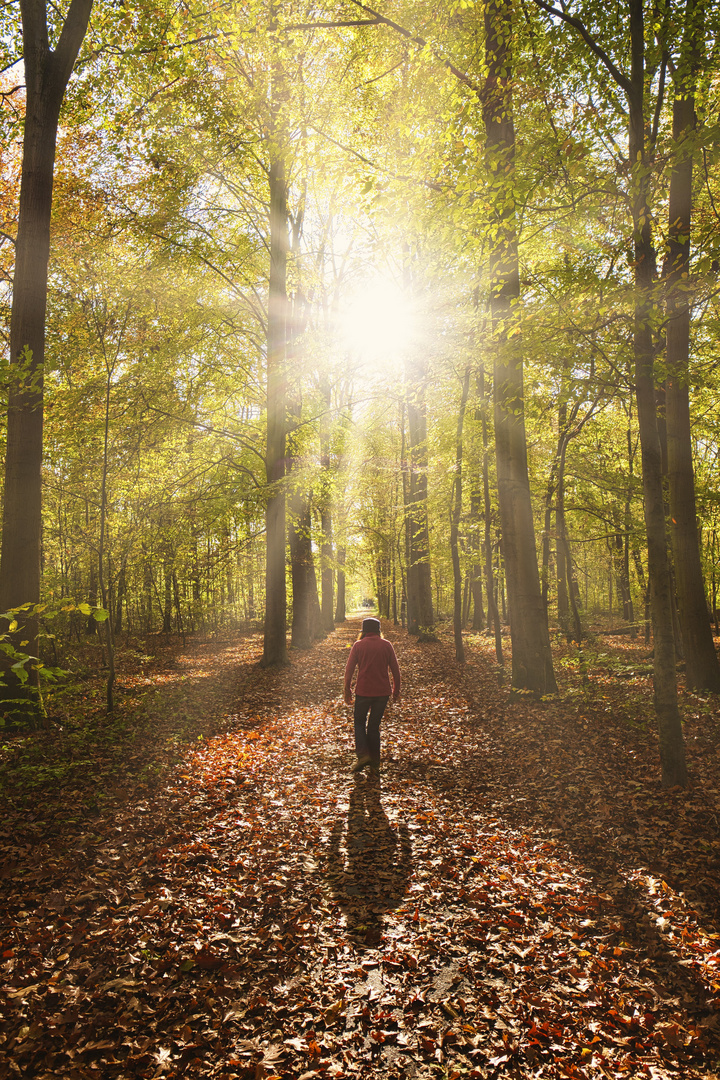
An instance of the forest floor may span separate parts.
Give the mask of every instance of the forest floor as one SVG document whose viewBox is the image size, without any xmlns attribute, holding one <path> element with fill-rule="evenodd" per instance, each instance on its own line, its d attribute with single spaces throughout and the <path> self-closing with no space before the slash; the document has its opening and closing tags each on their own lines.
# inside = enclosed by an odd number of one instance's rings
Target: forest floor
<svg viewBox="0 0 720 1080">
<path fill-rule="evenodd" d="M 401 630 L 390 631 L 405 678 L 405 697 L 384 718 L 382 779 L 354 778 L 350 711 L 341 703 L 342 668 L 359 623 L 355 619 L 277 672 L 259 668 L 260 636 L 232 636 L 208 642 L 164 642 L 125 653 L 116 715 L 104 717 L 101 688 L 87 682 L 83 698 L 70 695 L 45 733 L 5 740 L 0 759 L 4 821 L 0 902 L 0 1077 L 67 1078 L 185 1077 L 266 1078 L 360 1077 L 515 1078 L 717 1077 L 720 1070 L 720 712 L 716 700 L 683 694 L 691 784 L 687 791 L 661 789 L 645 645 L 600 637 L 586 650 L 587 674 L 581 678 L 578 650 L 558 648 L 562 690 L 555 701 L 511 703 L 498 681 L 488 638 L 470 637 L 466 667 L 457 665 L 450 639 L 420 646 Z"/>
</svg>

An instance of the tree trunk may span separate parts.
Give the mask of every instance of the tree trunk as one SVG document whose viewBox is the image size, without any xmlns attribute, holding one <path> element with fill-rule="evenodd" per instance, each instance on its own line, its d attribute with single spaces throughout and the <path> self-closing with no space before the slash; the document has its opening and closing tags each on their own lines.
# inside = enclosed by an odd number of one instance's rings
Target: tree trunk
<svg viewBox="0 0 720 1080">
<path fill-rule="evenodd" d="M 346 620 L 346 579 L 345 572 L 346 550 L 344 545 L 337 548 L 337 577 L 336 604 L 334 620 L 335 623 L 344 623 Z"/>
<path fill-rule="evenodd" d="M 40 597 L 40 571 L 43 435 L 43 389 L 48 269 L 55 155 L 59 115 L 69 79 L 87 28 L 93 0 L 72 0 L 55 51 L 49 48 L 46 5 L 35 0 L 21 0 L 26 97 L 18 228 L 16 240 L 10 332 L 10 359 L 13 371 L 8 400 L 2 540 L 0 555 L 0 612 L 28 603 L 38 605 Z M 31 654 L 37 655 L 38 618 L 34 612 L 21 618 L 16 640 L 28 641 Z M 30 670 L 30 713 L 42 709 L 36 694 L 37 670 Z"/>
<path fill-rule="evenodd" d="M 482 485 L 486 460 L 485 444 L 481 449 L 482 465 L 479 470 L 475 465 L 471 472 L 470 511 L 470 547 L 472 554 L 472 560 L 470 576 L 470 591 L 473 611 L 472 630 L 477 633 L 484 629 L 486 620 L 483 604 L 483 594 L 482 579 L 483 571 L 481 529 L 483 518 Z M 477 386 L 478 400 L 474 416 L 475 421 L 483 424 L 483 431 L 487 428 L 485 416 L 486 409 L 484 375 L 484 369 L 481 365 L 481 370 L 478 375 Z M 492 619 L 489 607 L 488 609 L 488 620 Z"/>
<path fill-rule="evenodd" d="M 100 530 L 98 553 L 98 576 L 103 607 L 107 612 L 105 623 L 105 635 L 108 654 L 108 675 L 106 685 L 106 708 L 108 713 L 112 713 L 114 705 L 115 661 L 115 649 L 112 611 L 109 603 L 105 575 L 105 549 L 108 536 L 107 517 L 107 493 L 110 415 L 110 402 L 114 367 L 108 367 L 105 397 L 103 454 L 101 485 Z"/>
<path fill-rule="evenodd" d="M 294 648 L 308 649 L 321 634 L 322 621 L 317 589 L 317 581 L 312 546 L 312 519 L 309 494 L 299 491 L 293 498 L 291 519 L 289 532 L 290 540 L 292 586 L 293 590 L 291 643 Z"/>
<path fill-rule="evenodd" d="M 488 629 L 492 628 L 494 632 L 496 659 L 498 667 L 502 670 L 504 666 L 501 620 L 498 609 L 496 584 L 493 569 L 492 510 L 490 495 L 489 465 L 488 397 L 486 390 L 484 364 L 481 364 L 479 376 L 479 392 L 481 404 L 482 466 L 484 533 L 483 543 L 485 579 L 488 615 Z"/>
<path fill-rule="evenodd" d="M 664 786 L 685 785 L 687 781 L 684 743 L 678 703 L 675 648 L 673 631 L 672 588 L 667 546 L 661 453 L 655 395 L 653 329 L 656 312 L 653 296 L 655 273 L 655 251 L 653 246 L 648 191 L 650 171 L 646 155 L 644 105 L 644 33 L 643 0 L 630 0 L 630 18 L 632 69 L 628 92 L 629 118 L 629 156 L 632 167 L 631 178 L 635 273 L 635 306 L 633 342 L 636 394 L 641 451 L 645 519 L 648 549 L 648 571 L 654 638 L 653 666 L 655 707 L 658 718 L 662 777 Z"/>
<path fill-rule="evenodd" d="M 484 12 L 487 75 L 485 84 L 484 107 L 486 163 L 490 178 L 491 246 L 488 272 L 494 355 L 494 405 L 498 493 L 502 530 L 502 542 L 507 581 L 512 649 L 512 690 L 527 691 L 539 696 L 556 692 L 547 620 L 540 587 L 528 471 L 523 396 L 523 362 L 519 320 L 519 268 L 515 200 L 515 137 L 512 106 L 512 0 L 486 0 Z"/>
<path fill-rule="evenodd" d="M 407 408 L 409 465 L 408 489 L 406 509 L 409 526 L 408 598 L 409 618 L 408 629 L 425 641 L 435 640 L 434 625 L 427 497 L 428 490 L 427 473 L 428 456 L 425 387 L 427 375 L 426 366 L 422 360 L 417 360 L 409 366 Z"/>
<path fill-rule="evenodd" d="M 120 636 L 122 629 L 123 603 L 125 600 L 127 588 L 126 575 L 127 555 L 124 555 L 122 559 L 118 579 L 114 618 L 114 633 L 116 638 Z"/>
<path fill-rule="evenodd" d="M 416 624 L 413 609 L 415 594 L 415 568 L 412 561 L 411 552 L 410 483 L 410 475 L 412 466 L 408 456 L 408 452 L 406 428 L 406 403 L 404 398 L 400 409 L 401 450 L 401 461 L 404 517 L 403 522 L 403 540 L 406 570 L 401 610 L 404 614 L 402 620 L 403 627 L 407 626 L 408 632 Z"/>
<path fill-rule="evenodd" d="M 162 632 L 169 635 L 172 631 L 172 557 L 168 552 L 163 561 L 163 623 Z"/>
<path fill-rule="evenodd" d="M 267 342 L 267 392 L 266 474 L 268 487 L 266 511 L 266 604 L 264 630 L 263 666 L 287 664 L 286 623 L 286 500 L 285 483 L 286 423 L 286 342 L 287 300 L 286 288 L 288 241 L 287 196 L 285 165 L 282 154 L 273 147 L 269 174 L 270 196 L 270 265 Z"/>
<path fill-rule="evenodd" d="M 635 623 L 634 605 L 633 605 L 630 574 L 632 515 L 632 501 L 634 485 L 633 478 L 633 466 L 634 454 L 629 413 L 628 418 L 628 427 L 626 435 L 628 450 L 628 479 L 624 507 L 624 550 L 623 559 L 624 573 L 627 583 L 629 599 L 628 612 L 628 617 L 631 627 L 631 639 L 635 638 L 637 633 Z"/>
<path fill-rule="evenodd" d="M 690 252 L 693 160 L 692 139 L 696 126 L 694 89 L 698 27 L 695 21 L 695 4 L 690 0 L 687 9 L 688 27 L 681 62 L 676 73 L 673 109 L 673 138 L 675 153 L 670 179 L 669 198 L 669 228 L 664 270 L 666 285 L 666 356 L 668 372 L 666 398 L 668 472 L 671 530 L 678 612 L 685 657 L 687 686 L 696 690 L 720 691 L 720 667 L 713 640 L 701 563 L 697 525 L 689 398 L 690 303 Z"/>
<path fill-rule="evenodd" d="M 465 369 L 457 420 L 454 489 L 454 496 L 451 517 L 451 550 L 454 586 L 453 624 L 456 658 L 459 663 L 465 663 L 465 658 L 462 631 L 462 578 L 459 549 L 459 529 L 462 511 L 463 429 L 470 382 L 470 366 Z"/>
<path fill-rule="evenodd" d="M 556 507 L 555 514 L 556 528 L 557 575 L 558 597 L 558 614 L 560 627 L 569 641 L 573 639 L 579 644 L 582 640 L 582 629 L 577 602 L 579 592 L 574 572 L 573 563 L 567 532 L 565 512 L 565 469 L 568 441 L 566 432 L 560 442 L 557 466 Z M 561 571 L 563 576 L 561 581 L 560 576 Z"/>
<path fill-rule="evenodd" d="M 324 632 L 329 633 L 334 626 L 333 601 L 333 553 L 332 514 L 329 506 L 324 505 L 321 511 L 321 532 L 322 536 L 321 547 L 321 608 L 322 628 Z"/>
</svg>

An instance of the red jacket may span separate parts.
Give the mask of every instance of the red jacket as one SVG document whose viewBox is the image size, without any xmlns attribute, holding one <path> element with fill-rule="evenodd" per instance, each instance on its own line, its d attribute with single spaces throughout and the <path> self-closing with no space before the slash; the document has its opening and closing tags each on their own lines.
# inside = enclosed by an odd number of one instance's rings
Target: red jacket
<svg viewBox="0 0 720 1080">
<path fill-rule="evenodd" d="M 350 695 L 353 672 L 358 666 L 358 674 L 355 689 L 356 694 L 365 697 L 399 696 L 401 687 L 401 679 L 397 659 L 391 643 L 377 634 L 370 634 L 355 642 L 350 652 L 345 671 L 344 693 L 346 698 Z M 388 668 L 392 671 L 393 687 L 388 674 Z"/>
</svg>

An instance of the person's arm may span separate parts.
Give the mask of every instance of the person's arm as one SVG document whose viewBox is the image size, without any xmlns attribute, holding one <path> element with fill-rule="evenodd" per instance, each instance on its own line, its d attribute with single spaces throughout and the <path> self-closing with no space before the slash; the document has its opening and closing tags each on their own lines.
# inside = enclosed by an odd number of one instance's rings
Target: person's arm
<svg viewBox="0 0 720 1080">
<path fill-rule="evenodd" d="M 389 650 L 388 665 L 391 671 L 393 678 L 393 701 L 399 701 L 401 693 L 401 679 L 399 667 L 394 650 L 390 642 L 388 642 Z"/>
<path fill-rule="evenodd" d="M 353 673 L 358 662 L 358 653 L 356 647 L 356 642 L 351 649 L 346 666 L 344 680 L 344 702 L 349 705 L 352 704 L 352 692 L 351 685 Z"/>
</svg>

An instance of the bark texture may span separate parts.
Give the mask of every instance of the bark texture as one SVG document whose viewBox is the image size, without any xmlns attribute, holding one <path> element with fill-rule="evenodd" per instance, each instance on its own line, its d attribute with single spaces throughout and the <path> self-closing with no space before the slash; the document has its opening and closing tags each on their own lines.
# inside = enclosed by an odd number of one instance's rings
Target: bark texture
<svg viewBox="0 0 720 1080">
<path fill-rule="evenodd" d="M 43 450 L 43 385 L 48 269 L 55 158 L 59 116 L 67 85 L 87 28 L 93 0 L 72 0 L 55 49 L 50 49 L 45 0 L 21 0 L 26 91 L 26 109 L 10 332 L 10 356 L 13 372 L 9 390 L 2 537 L 0 556 L 0 611 L 28 603 L 36 605 L 40 598 L 41 507 L 42 503 L 41 478 Z M 29 652 L 37 654 L 37 618 L 32 616 L 20 627 L 19 636 L 29 642 Z"/>
<path fill-rule="evenodd" d="M 487 77 L 484 90 L 485 154 L 491 185 L 490 198 L 491 210 L 489 278 L 494 357 L 494 409 L 499 508 L 502 528 L 502 548 L 506 571 L 512 647 L 512 689 L 540 696 L 556 692 L 547 620 L 540 587 L 528 472 L 523 393 L 523 359 L 519 320 L 519 265 L 516 222 L 515 172 L 515 136 L 512 106 L 512 6 L 510 0 L 486 0 L 484 12 Z"/>
<path fill-rule="evenodd" d="M 288 245 L 287 188 L 284 159 L 277 147 L 272 151 L 269 174 L 270 194 L 270 267 L 267 338 L 267 390 L 266 476 L 268 487 L 266 511 L 266 603 L 264 633 L 263 666 L 287 663 L 286 624 L 286 516 L 285 465 L 287 426 L 287 375 L 286 371 L 287 295 L 286 289 Z"/>
<path fill-rule="evenodd" d="M 656 313 L 653 291 L 656 269 L 655 251 L 653 247 L 648 185 L 649 179 L 645 137 L 644 108 L 645 58 L 643 0 L 630 0 L 631 74 L 627 89 L 633 225 L 635 293 L 633 344 L 636 394 L 641 451 L 645 523 L 648 549 L 648 572 L 654 639 L 653 667 L 655 708 L 658 719 L 662 778 L 665 786 L 686 785 L 687 779 L 684 743 L 678 704 L 675 648 L 673 628 L 673 593 L 666 532 L 661 448 L 656 405 L 653 330 Z"/>
<path fill-rule="evenodd" d="M 690 346 L 690 253 L 693 159 L 693 137 L 696 127 L 694 84 L 700 28 L 697 17 L 697 5 L 691 1 L 687 9 L 688 21 L 683 60 L 676 74 L 673 107 L 673 139 L 675 155 L 670 177 L 668 242 L 664 268 L 666 284 L 666 355 L 668 372 L 666 394 L 668 476 L 671 528 L 678 612 L 685 657 L 687 686 L 697 690 L 720 691 L 720 666 L 714 645 L 703 576 L 696 516 L 695 484 L 691 440 L 689 358 Z"/>
</svg>

